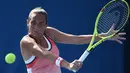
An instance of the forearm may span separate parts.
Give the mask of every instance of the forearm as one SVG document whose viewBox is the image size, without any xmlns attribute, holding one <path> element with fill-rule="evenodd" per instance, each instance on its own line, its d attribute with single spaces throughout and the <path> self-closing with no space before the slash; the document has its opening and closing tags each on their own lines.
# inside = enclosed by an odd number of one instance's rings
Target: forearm
<svg viewBox="0 0 130 73">
<path fill-rule="evenodd" d="M 91 39 L 92 39 L 93 35 L 78 35 L 80 36 L 76 36 L 75 39 L 76 40 L 77 40 L 76 44 L 86 44 L 90 43 Z M 95 41 L 97 41 L 101 39 L 99 36 L 105 36 L 104 32 L 103 34 L 98 34 L 100 35 L 96 36 Z"/>
<path fill-rule="evenodd" d="M 38 46 L 34 46 L 33 49 L 34 50 L 30 50 L 31 54 L 36 56 L 40 58 L 45 58 L 49 60 L 53 63 L 54 63 L 58 66 L 59 66 L 69 69 L 69 67 L 68 67 L 70 63 L 62 58 L 60 57 L 58 56 L 60 55 L 57 55 L 51 52 L 52 51 L 44 50 L 45 49 L 47 48 L 42 49 L 41 51 L 41 48 L 40 50 Z M 60 61 L 60 59 L 61 59 L 61 60 Z"/>
<path fill-rule="evenodd" d="M 57 61 L 59 57 L 60 59 L 61 57 L 58 56 L 49 51 L 46 51 L 46 55 L 45 52 L 43 56 L 45 58 L 47 58 L 53 62 L 55 62 L 56 66 L 57 64 L 56 63 L 56 59 Z M 67 69 L 69 69 L 69 65 L 70 63 L 62 58 L 63 59 L 64 60 L 59 61 L 59 66 L 63 67 Z"/>
<path fill-rule="evenodd" d="M 91 39 L 92 39 L 93 35 L 69 35 L 65 38 L 63 37 L 62 39 L 58 40 L 55 41 L 57 42 L 67 44 L 75 44 L 79 45 L 82 44 L 86 44 L 90 43 Z M 98 34 L 100 35 L 96 36 L 95 41 L 97 41 L 101 39 L 99 36 L 104 36 L 106 34 Z M 63 38 L 64 38 L 64 39 L 63 40 Z"/>
<path fill-rule="evenodd" d="M 52 60 L 53 58 L 53 63 L 54 61 L 56 65 L 62 67 L 67 68 L 65 69 L 69 69 L 69 67 L 70 63 L 64 59 L 63 58 L 61 58 L 63 59 L 58 62 L 55 61 L 59 60 L 57 59 L 62 57 L 57 56 L 54 56 L 50 54 L 51 55 L 47 57 Z"/>
<path fill-rule="evenodd" d="M 69 69 L 69 65 L 71 64 L 67 61 L 63 59 L 63 61 L 61 63 L 61 67 L 63 67 L 67 69 Z"/>
</svg>

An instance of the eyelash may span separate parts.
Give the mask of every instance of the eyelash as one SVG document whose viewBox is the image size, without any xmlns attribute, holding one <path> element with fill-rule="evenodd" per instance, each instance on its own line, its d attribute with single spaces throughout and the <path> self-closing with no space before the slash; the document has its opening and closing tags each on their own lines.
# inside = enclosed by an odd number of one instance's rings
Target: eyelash
<svg viewBox="0 0 130 73">
<path fill-rule="evenodd" d="M 32 24 L 37 24 L 36 21 L 31 21 Z M 45 22 L 41 22 L 38 24 L 43 24 L 41 23 L 47 24 Z"/>
</svg>

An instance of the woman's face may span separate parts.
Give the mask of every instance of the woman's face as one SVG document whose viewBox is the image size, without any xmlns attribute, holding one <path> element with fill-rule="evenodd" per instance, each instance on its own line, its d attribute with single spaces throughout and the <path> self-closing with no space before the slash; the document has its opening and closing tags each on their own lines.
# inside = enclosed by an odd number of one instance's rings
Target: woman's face
<svg viewBox="0 0 130 73">
<path fill-rule="evenodd" d="M 30 19 L 27 20 L 27 21 L 29 32 L 33 33 L 42 34 L 43 34 L 48 25 L 46 21 L 46 16 L 40 13 L 32 13 Z"/>
</svg>

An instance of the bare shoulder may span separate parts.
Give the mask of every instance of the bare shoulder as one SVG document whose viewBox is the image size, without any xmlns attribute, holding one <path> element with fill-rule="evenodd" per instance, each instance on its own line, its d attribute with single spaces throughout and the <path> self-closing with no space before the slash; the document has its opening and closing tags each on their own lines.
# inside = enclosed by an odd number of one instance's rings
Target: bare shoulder
<svg viewBox="0 0 130 73">
<path fill-rule="evenodd" d="M 57 29 L 52 27 L 48 27 L 45 32 L 48 36 L 50 36 L 53 40 L 57 42 L 61 42 L 66 41 L 64 40 L 69 38 L 67 37 L 71 37 L 72 35 L 65 33 Z M 63 38 L 64 38 L 64 39 L 63 39 Z"/>
<path fill-rule="evenodd" d="M 58 30 L 55 28 L 51 27 L 47 27 L 46 31 L 45 32 L 46 35 L 53 39 L 54 39 L 54 37 Z"/>
<path fill-rule="evenodd" d="M 21 39 L 20 43 L 31 43 L 33 40 L 29 37 L 27 37 L 26 35 Z"/>
<path fill-rule="evenodd" d="M 25 36 L 21 39 L 20 43 L 20 47 L 22 55 L 24 60 L 28 60 L 32 55 L 31 51 L 33 46 L 34 46 L 34 40 L 31 38 L 27 36 Z"/>
<path fill-rule="evenodd" d="M 21 48 L 22 48 L 28 45 L 29 47 L 29 44 L 33 44 L 34 42 L 35 41 L 31 38 L 27 36 L 25 36 L 21 39 L 20 44 Z"/>
<path fill-rule="evenodd" d="M 46 30 L 46 32 L 52 32 L 58 30 L 56 28 L 52 27 L 47 27 Z"/>
</svg>

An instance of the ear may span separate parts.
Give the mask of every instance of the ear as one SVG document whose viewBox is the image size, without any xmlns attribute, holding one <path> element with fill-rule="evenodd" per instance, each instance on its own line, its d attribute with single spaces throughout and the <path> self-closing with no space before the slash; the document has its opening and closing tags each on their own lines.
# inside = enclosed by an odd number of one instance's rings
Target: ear
<svg viewBox="0 0 130 73">
<path fill-rule="evenodd" d="M 30 19 L 28 19 L 26 20 L 27 26 L 28 26 Z"/>
</svg>

